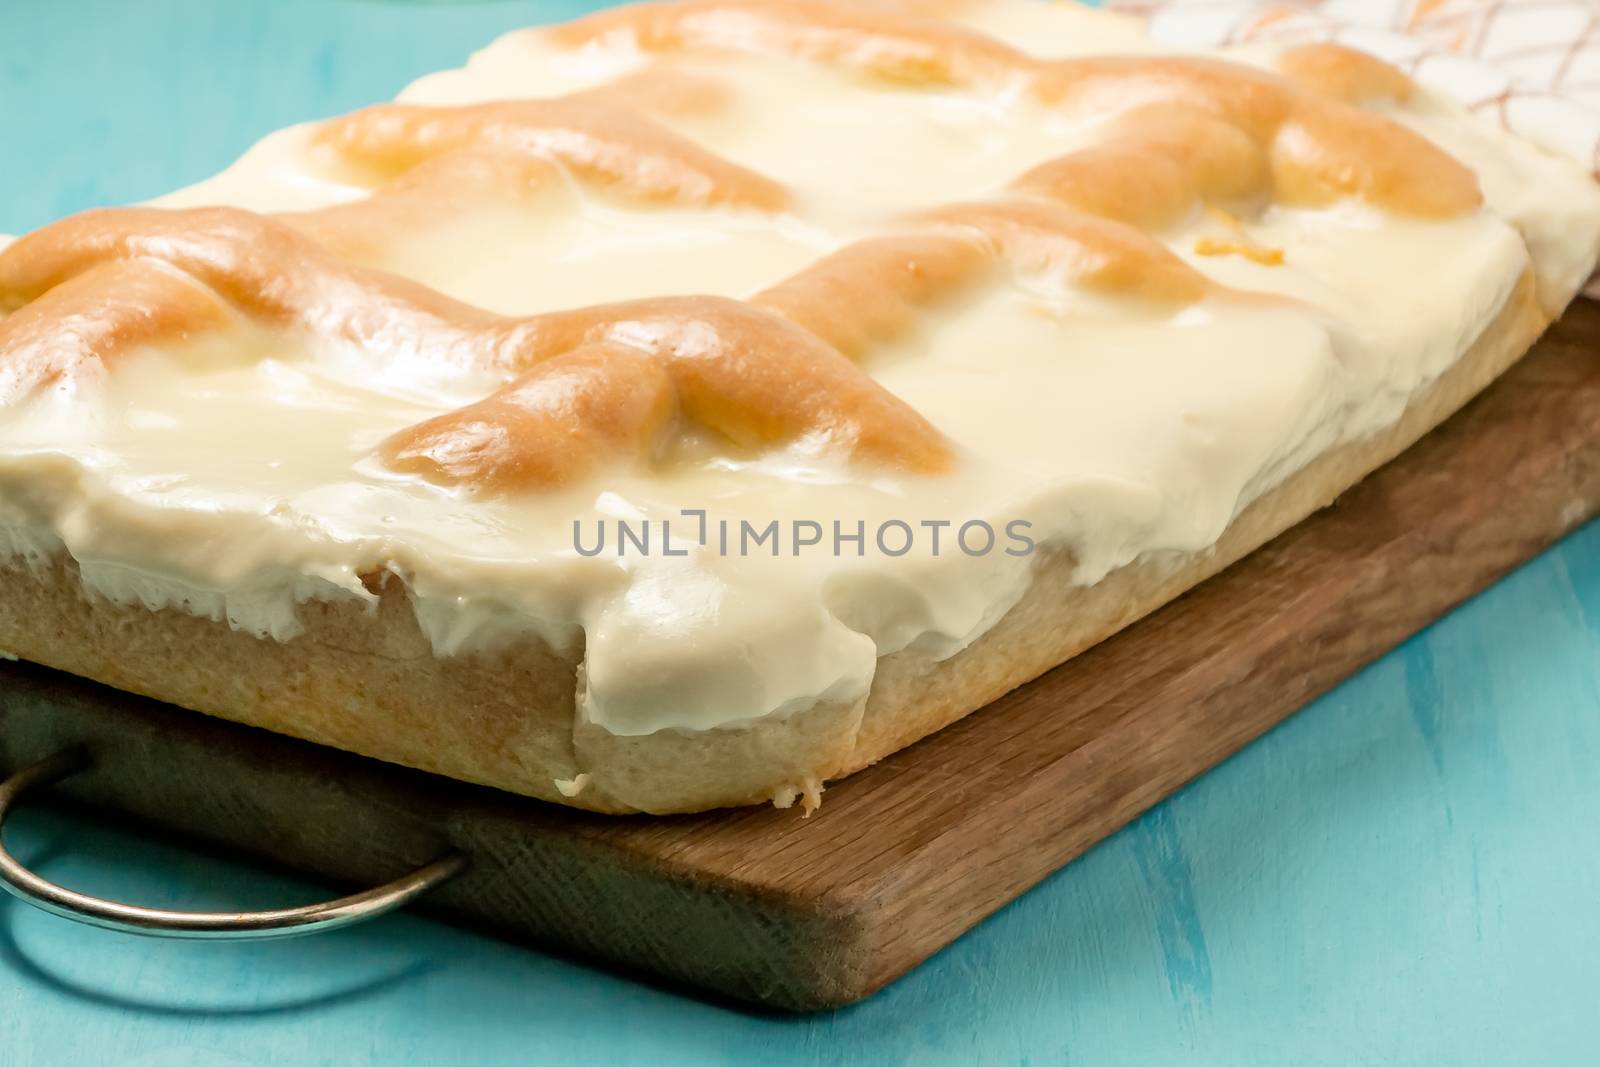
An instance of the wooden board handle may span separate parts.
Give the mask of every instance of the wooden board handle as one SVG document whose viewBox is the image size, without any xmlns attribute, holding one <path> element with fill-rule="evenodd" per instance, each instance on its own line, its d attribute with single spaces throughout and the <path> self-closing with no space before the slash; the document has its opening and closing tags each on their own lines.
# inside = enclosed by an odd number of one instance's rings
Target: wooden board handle
<svg viewBox="0 0 1600 1067">
<path fill-rule="evenodd" d="M 33 872 L 8 852 L 0 835 L 0 886 L 17 898 L 52 914 L 101 928 L 140 935 L 184 939 L 241 941 L 276 939 L 329 931 L 381 916 L 404 905 L 466 869 L 466 859 L 452 852 L 382 886 L 338 899 L 300 907 L 248 912 L 193 912 L 146 908 L 83 894 L 58 885 Z M 24 793 L 93 767 L 87 749 L 74 745 L 20 770 L 0 785 L 0 832 L 9 813 Z"/>
</svg>

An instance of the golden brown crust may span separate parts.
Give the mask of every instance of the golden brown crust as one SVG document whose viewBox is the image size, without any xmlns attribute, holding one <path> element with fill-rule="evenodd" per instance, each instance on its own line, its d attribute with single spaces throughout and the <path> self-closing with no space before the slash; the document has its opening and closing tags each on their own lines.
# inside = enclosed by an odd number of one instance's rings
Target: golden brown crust
<svg viewBox="0 0 1600 1067">
<path fill-rule="evenodd" d="M 789 193 L 778 183 L 709 152 L 648 120 L 589 95 L 585 98 L 508 101 L 448 108 L 393 104 L 372 106 L 322 124 L 315 141 L 348 162 L 371 170 L 382 180 L 391 180 L 425 163 L 462 151 L 510 155 L 558 163 L 582 179 L 617 185 L 641 195 L 684 203 L 723 204 L 776 212 L 788 206 Z"/>
<path fill-rule="evenodd" d="M 870 5 L 829 3 L 816 0 L 692 0 L 688 3 L 640 3 L 602 12 L 543 30 L 555 43 L 574 48 L 602 41 L 625 40 L 645 52 L 722 49 L 782 54 L 855 69 L 889 81 L 911 85 L 961 85 L 980 81 L 999 82 L 1015 76 L 1030 61 L 1001 42 L 938 20 Z"/>
<path fill-rule="evenodd" d="M 148 343 L 182 338 L 227 327 L 235 318 L 222 300 L 183 272 L 113 260 L 99 265 L 55 287 L 0 321 L 0 404 L 9 404 L 58 382 L 87 380 L 103 373 L 106 362 Z M 63 329 L 63 322 L 74 322 L 74 329 Z"/>
<path fill-rule="evenodd" d="M 397 581 L 385 582 L 376 612 L 355 601 L 312 601 L 300 608 L 305 634 L 281 643 L 230 630 L 226 624 L 168 609 L 154 612 L 85 597 L 68 562 L 37 573 L 20 564 L 0 571 L 0 648 L 42 663 L 205 712 L 425 770 L 598 811 L 686 811 L 787 797 L 861 768 L 948 724 L 1147 614 L 1322 506 L 1446 417 L 1524 353 L 1545 324 L 1530 277 L 1525 277 L 1493 324 L 1457 364 L 1414 400 L 1399 423 L 1382 433 L 1328 452 L 1245 509 L 1210 551 L 1137 561 L 1089 587 L 1072 586 L 1070 558 L 1044 553 L 1027 594 L 999 623 L 962 652 L 940 662 L 911 651 L 882 657 L 866 702 L 820 704 L 789 717 L 703 732 L 668 730 L 641 737 L 618 737 L 578 720 L 575 695 L 582 685 L 578 651 L 557 652 L 531 639 L 500 655 L 435 658 Z M 587 787 L 569 798 L 555 784 L 588 773 Z"/>
<path fill-rule="evenodd" d="M 570 483 L 592 474 L 597 464 L 647 452 L 676 407 L 672 381 L 660 362 L 633 348 L 602 342 L 574 349 L 541 363 L 513 383 L 482 400 L 405 429 L 381 444 L 379 451 L 392 470 L 419 475 L 436 484 L 488 483 L 508 490 L 533 489 Z"/>
<path fill-rule="evenodd" d="M 1017 190 L 1055 199 L 1085 211 L 1149 230 L 1164 227 L 1184 217 L 1198 200 L 1208 203 L 1237 203 L 1261 200 L 1270 180 L 1266 153 L 1246 132 L 1199 106 L 1169 102 L 1132 109 L 1108 122 L 1098 143 L 1041 164 L 1013 183 Z"/>
<path fill-rule="evenodd" d="M 865 239 L 848 245 L 752 298 L 751 304 L 777 311 L 852 359 L 863 359 L 874 346 L 891 342 L 912 328 L 924 311 L 950 300 L 985 277 L 1001 260 L 1025 269 L 1058 274 L 1089 291 L 1165 305 L 1189 304 L 1221 289 L 1151 237 L 1128 225 L 1050 202 L 1016 199 L 955 205 L 920 214 L 901 223 L 909 232 Z"/>
<path fill-rule="evenodd" d="M 924 218 L 933 223 L 975 229 L 989 239 L 1008 260 L 1054 272 L 1060 270 L 1077 285 L 1089 291 L 1163 304 L 1181 305 L 1195 302 L 1220 288 L 1151 237 L 1128 225 L 1050 203 L 1021 200 L 958 205 L 929 212 Z"/>
<path fill-rule="evenodd" d="M 1288 49 L 1278 58 L 1278 67 L 1288 78 L 1322 96 L 1345 103 L 1359 105 L 1378 101 L 1404 103 L 1415 93 L 1415 84 L 1398 69 L 1368 54 L 1333 43 L 1315 43 Z"/>
</svg>

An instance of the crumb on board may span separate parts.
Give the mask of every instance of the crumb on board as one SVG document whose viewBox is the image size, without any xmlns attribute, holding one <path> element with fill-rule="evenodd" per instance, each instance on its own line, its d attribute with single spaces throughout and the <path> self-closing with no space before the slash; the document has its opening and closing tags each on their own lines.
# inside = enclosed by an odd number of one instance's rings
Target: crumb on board
<svg viewBox="0 0 1600 1067">
<path fill-rule="evenodd" d="M 789 809 L 799 798 L 803 811 L 802 818 L 807 818 L 821 806 L 821 795 L 825 787 L 819 779 L 809 776 L 798 785 L 787 784 L 778 788 L 773 794 L 772 802 L 775 807 L 781 809 Z"/>
<path fill-rule="evenodd" d="M 576 798 L 585 789 L 591 780 L 591 774 L 584 772 L 577 775 L 572 779 L 555 779 L 554 783 L 557 789 L 566 798 Z"/>
</svg>

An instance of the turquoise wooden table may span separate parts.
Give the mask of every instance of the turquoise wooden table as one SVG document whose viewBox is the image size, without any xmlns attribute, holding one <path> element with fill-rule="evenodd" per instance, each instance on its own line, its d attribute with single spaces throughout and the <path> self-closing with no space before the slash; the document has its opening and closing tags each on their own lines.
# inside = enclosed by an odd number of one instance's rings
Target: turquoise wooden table
<svg viewBox="0 0 1600 1067">
<path fill-rule="evenodd" d="M 0 904 L 0 1065 L 135 1064 L 735 1063 L 1416 1064 L 1586 1064 L 1600 1061 L 1600 526 L 1589 526 L 1425 632 L 1056 875 L 872 1001 L 832 1015 L 797 1019 L 746 1013 L 405 915 L 329 936 L 275 944 L 213 945 L 145 941 L 80 927 L 6 901 Z M 217 170 L 268 129 L 388 97 L 417 73 L 453 64 L 501 30 L 594 7 L 579 2 L 391 3 L 330 0 L 12 0 L 0 18 L 0 231 L 17 232 L 91 205 L 144 198 Z M 10 838 L 21 857 L 73 886 L 161 906 L 256 907 L 317 899 L 319 888 L 36 810 L 19 815 Z"/>
</svg>

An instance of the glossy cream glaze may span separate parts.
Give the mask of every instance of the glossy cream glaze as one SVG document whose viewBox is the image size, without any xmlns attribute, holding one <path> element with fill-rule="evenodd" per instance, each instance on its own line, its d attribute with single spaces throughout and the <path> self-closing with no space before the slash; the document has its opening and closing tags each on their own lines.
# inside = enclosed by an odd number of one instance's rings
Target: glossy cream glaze
<svg viewBox="0 0 1600 1067">
<path fill-rule="evenodd" d="M 386 372 L 350 353 L 252 332 L 143 353 L 93 388 L 45 395 L 0 415 L 0 550 L 41 562 L 70 551 L 91 593 L 154 608 L 176 606 L 278 641 L 297 637 L 296 605 L 310 598 L 372 599 L 360 576 L 387 569 L 406 580 L 423 629 L 441 656 L 490 650 L 532 635 L 584 654 L 583 716 L 618 734 L 719 727 L 866 692 L 879 656 L 913 646 L 952 655 L 995 622 L 1027 588 L 1033 558 L 1005 553 L 1007 524 L 1025 521 L 1030 540 L 1069 547 L 1083 584 L 1150 553 L 1204 551 L 1240 509 L 1328 448 L 1384 429 L 1482 333 L 1531 261 L 1549 307 L 1563 304 L 1592 266 L 1600 240 L 1600 191 L 1580 172 L 1427 97 L 1388 112 L 1453 151 L 1480 173 L 1488 208 L 1444 223 L 1392 218 L 1353 202 L 1316 210 L 1271 207 L 1238 225 L 1200 213 L 1157 237 L 1204 273 L 1234 289 L 1282 295 L 1278 303 L 1217 296 L 1175 312 L 1089 295 L 1055 276 L 1021 270 L 928 315 L 908 337 L 871 353 L 864 368 L 952 439 L 959 462 L 946 477 L 864 474 L 805 444 L 757 457 L 734 457 L 711 441 L 686 440 L 652 466 L 541 494 L 479 499 L 391 473 L 371 453 L 395 430 L 478 399 L 502 382 L 489 374 Z M 1093 140 L 1098 121 L 1067 120 L 1015 93 L 894 89 L 790 59 L 694 55 L 653 59 L 619 48 L 563 51 L 532 30 L 502 39 L 462 69 L 423 78 L 401 98 L 431 105 L 568 94 L 653 63 L 730 87 L 726 109 L 654 116 L 721 155 L 786 182 L 797 194 L 790 214 L 648 206 L 570 182 L 526 201 L 415 224 L 385 248 L 377 264 L 479 306 L 520 314 L 670 292 L 748 296 L 909 210 L 991 195 L 1033 165 Z M 357 199 L 369 191 L 312 146 L 310 126 L 271 135 L 226 173 L 163 201 L 296 211 Z M 1041 56 L 1144 48 L 1132 22 L 1072 7 L 1017 1 L 972 7 L 968 22 Z M 724 555 L 716 550 L 718 522 L 780 523 L 780 552 Z M 865 553 L 791 546 L 794 522 L 867 529 Z M 1201 237 L 1240 238 L 1284 254 L 1281 266 L 1195 252 Z M 950 548 L 953 529 L 975 519 L 1001 533 L 995 549 L 980 556 Z M 871 546 L 873 530 L 898 521 L 916 534 L 912 551 L 892 556 Z M 616 520 L 651 529 L 653 553 L 616 555 Z M 574 549 L 574 521 L 587 545 L 603 519 L 612 538 L 597 557 Z M 701 520 L 683 509 L 704 510 L 710 545 L 693 545 Z M 680 555 L 662 554 L 664 522 Z"/>
</svg>

